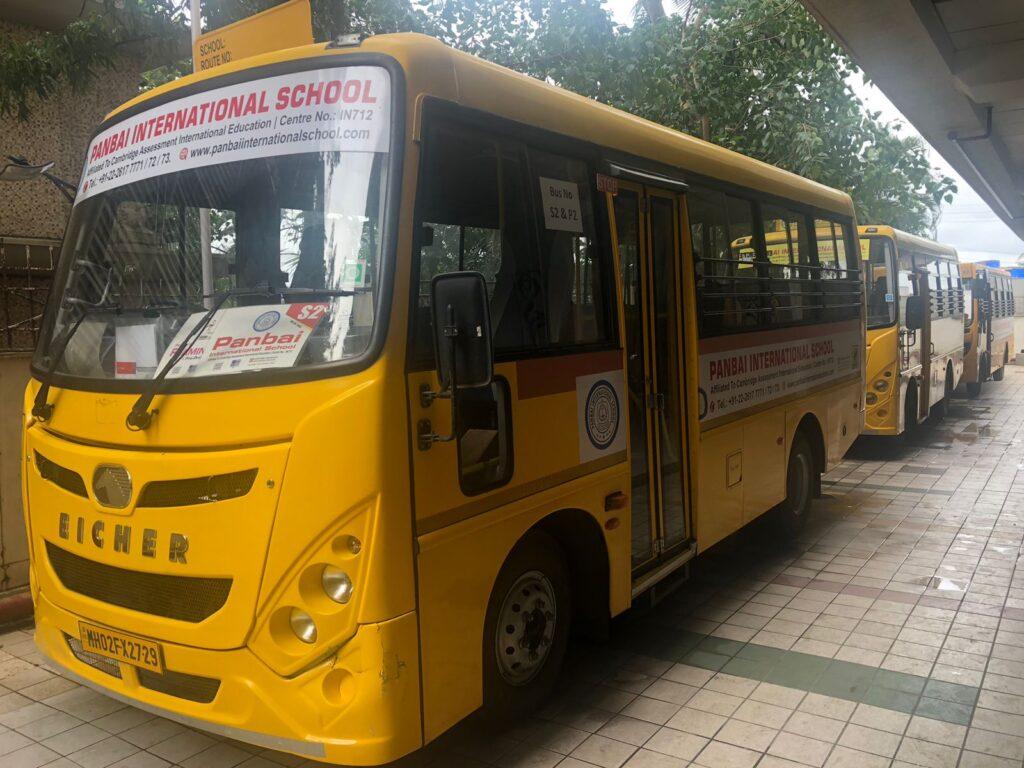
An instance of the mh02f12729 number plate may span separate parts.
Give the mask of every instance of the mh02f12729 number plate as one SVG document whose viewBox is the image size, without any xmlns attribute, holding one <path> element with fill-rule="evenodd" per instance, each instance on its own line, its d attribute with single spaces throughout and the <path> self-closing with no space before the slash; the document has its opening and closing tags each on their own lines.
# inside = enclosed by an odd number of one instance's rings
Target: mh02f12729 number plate
<svg viewBox="0 0 1024 768">
<path fill-rule="evenodd" d="M 94 625 L 80 622 L 80 639 L 84 650 L 135 666 L 144 668 L 160 674 L 164 672 L 162 647 L 159 643 Z"/>
</svg>

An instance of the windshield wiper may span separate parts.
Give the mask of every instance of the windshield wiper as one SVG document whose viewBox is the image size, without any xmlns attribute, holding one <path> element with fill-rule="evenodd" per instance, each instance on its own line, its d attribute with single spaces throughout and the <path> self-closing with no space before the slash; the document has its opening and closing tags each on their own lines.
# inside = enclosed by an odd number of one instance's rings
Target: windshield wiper
<svg viewBox="0 0 1024 768">
<path fill-rule="evenodd" d="M 35 398 L 31 412 L 33 417 L 42 422 L 46 422 L 52 417 L 54 405 L 47 402 L 52 378 L 57 368 L 62 361 L 71 340 L 85 319 L 94 312 L 107 311 L 119 312 L 122 308 L 119 303 L 101 303 L 99 304 L 76 304 L 80 311 L 79 317 L 65 333 L 58 343 L 58 348 L 54 354 L 52 360 Z"/>
<path fill-rule="evenodd" d="M 149 427 L 157 410 L 151 408 L 152 401 L 160 391 L 163 382 L 177 363 L 187 354 L 228 298 L 246 296 L 311 296 L 350 297 L 355 295 L 354 291 L 333 289 L 289 288 L 273 288 L 269 285 L 264 288 L 240 288 L 228 290 L 203 297 L 214 299 L 212 305 L 189 333 L 153 379 L 148 388 L 138 398 L 126 418 L 126 427 L 132 431 L 142 431 Z"/>
</svg>

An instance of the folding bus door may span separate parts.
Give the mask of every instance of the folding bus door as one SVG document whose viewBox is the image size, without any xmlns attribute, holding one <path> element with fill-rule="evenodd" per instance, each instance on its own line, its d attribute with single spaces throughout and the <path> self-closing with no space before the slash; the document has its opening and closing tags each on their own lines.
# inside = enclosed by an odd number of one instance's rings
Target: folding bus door
<svg viewBox="0 0 1024 768">
<path fill-rule="evenodd" d="M 689 537 L 689 501 L 686 453 L 681 283 L 680 196 L 672 191 L 621 182 L 613 204 L 617 236 L 617 255 L 623 302 L 624 343 L 626 347 L 632 481 L 632 562 L 635 571 L 645 571 L 672 557 Z"/>
</svg>

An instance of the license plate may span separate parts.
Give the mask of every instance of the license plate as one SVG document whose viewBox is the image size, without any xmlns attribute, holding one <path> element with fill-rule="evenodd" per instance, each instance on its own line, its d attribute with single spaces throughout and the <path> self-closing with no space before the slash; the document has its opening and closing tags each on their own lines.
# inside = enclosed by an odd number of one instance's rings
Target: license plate
<svg viewBox="0 0 1024 768">
<path fill-rule="evenodd" d="M 162 647 L 159 643 L 94 625 L 80 622 L 80 639 L 84 650 L 138 667 L 144 668 L 159 673 L 164 672 Z"/>
</svg>

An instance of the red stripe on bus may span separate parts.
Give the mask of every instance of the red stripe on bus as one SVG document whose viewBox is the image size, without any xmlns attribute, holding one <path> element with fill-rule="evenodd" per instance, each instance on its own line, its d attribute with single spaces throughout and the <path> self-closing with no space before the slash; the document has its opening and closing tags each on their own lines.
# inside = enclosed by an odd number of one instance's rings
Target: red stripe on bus
<svg viewBox="0 0 1024 768">
<path fill-rule="evenodd" d="M 575 390 L 577 377 L 613 370 L 621 370 L 623 365 L 623 355 L 621 350 L 606 351 L 520 360 L 516 362 L 516 370 L 518 386 L 518 399 L 522 400 L 556 394 Z"/>
<path fill-rule="evenodd" d="M 859 321 L 842 321 L 820 325 L 812 325 L 757 332 L 745 332 L 701 340 L 698 349 L 701 354 L 756 347 L 802 339 L 814 338 L 851 331 L 857 331 L 861 328 Z"/>
</svg>

